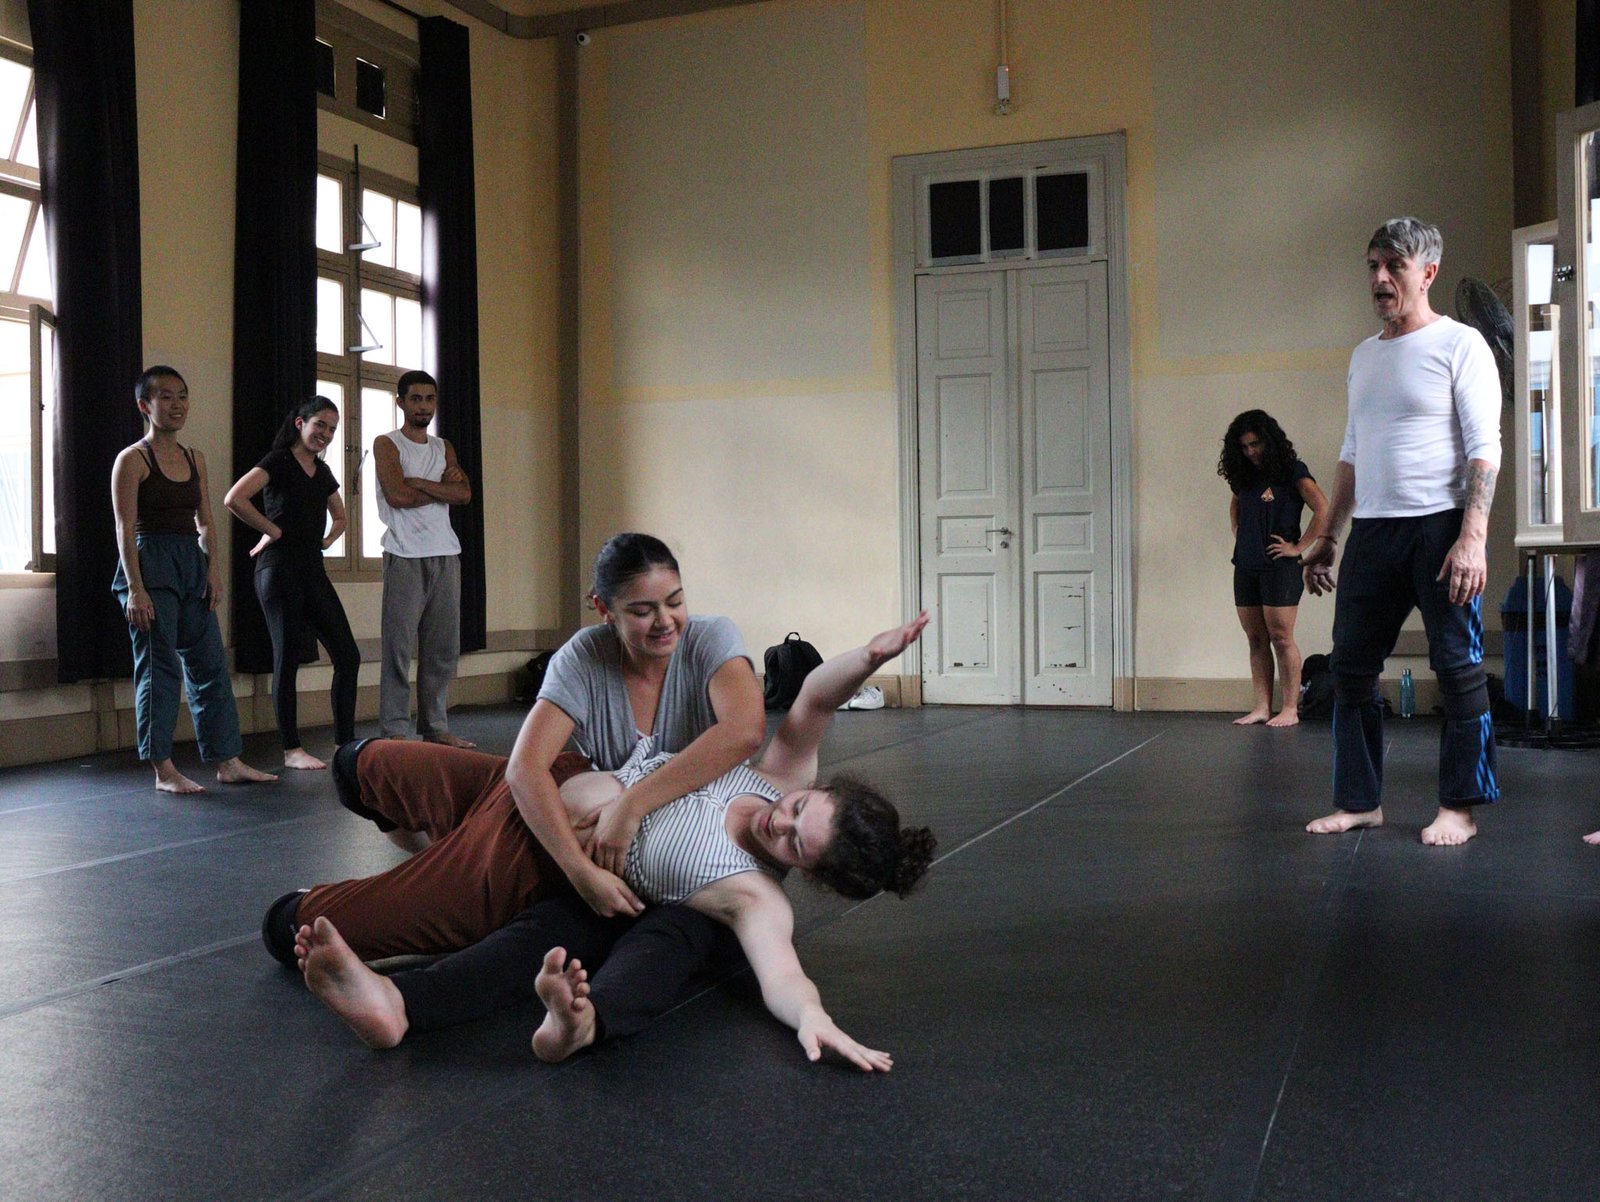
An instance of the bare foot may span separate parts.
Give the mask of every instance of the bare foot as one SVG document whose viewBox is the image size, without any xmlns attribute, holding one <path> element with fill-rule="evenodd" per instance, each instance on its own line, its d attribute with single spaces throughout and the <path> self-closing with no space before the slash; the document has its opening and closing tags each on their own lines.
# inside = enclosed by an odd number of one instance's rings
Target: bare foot
<svg viewBox="0 0 1600 1202">
<path fill-rule="evenodd" d="M 461 749 L 476 749 L 477 744 L 448 732 L 437 734 L 432 734 L 424 737 L 424 741 Z"/>
<path fill-rule="evenodd" d="M 1258 707 L 1233 721 L 1234 725 L 1246 726 L 1267 723 L 1270 716 L 1270 708 Z"/>
<path fill-rule="evenodd" d="M 532 1038 L 532 1047 L 539 1059 L 548 1063 L 558 1063 L 595 1041 L 595 1013 L 588 999 L 587 974 L 577 959 L 568 960 L 564 949 L 556 946 L 547 953 L 535 983 L 536 992 L 547 1007 L 547 1016 Z"/>
<path fill-rule="evenodd" d="M 1265 724 L 1271 728 L 1280 728 L 1291 727 L 1299 724 L 1297 708 L 1286 707 Z"/>
<path fill-rule="evenodd" d="M 205 792 L 204 787 L 177 770 L 170 758 L 154 764 L 157 790 L 177 794 L 192 794 Z"/>
<path fill-rule="evenodd" d="M 1370 811 L 1354 812 L 1340 810 L 1308 823 L 1305 830 L 1316 834 L 1343 833 L 1353 829 L 1368 827 L 1378 827 L 1384 823 L 1380 806 Z"/>
<path fill-rule="evenodd" d="M 375 1049 L 393 1048 L 401 1042 L 409 1027 L 403 996 L 390 980 L 367 967 L 343 939 L 329 919 L 319 916 L 312 925 L 299 927 L 295 945 L 297 961 L 310 991 L 349 1025 L 363 1042 Z"/>
<path fill-rule="evenodd" d="M 231 784 L 265 783 L 276 782 L 279 777 L 255 769 L 246 764 L 238 757 L 233 757 L 218 764 L 217 778 L 220 783 Z"/>
<path fill-rule="evenodd" d="M 1432 846 L 1450 846 L 1462 844 L 1474 837 L 1478 831 L 1470 809 L 1453 809 L 1441 807 L 1434 822 L 1421 831 L 1421 843 Z"/>
<path fill-rule="evenodd" d="M 1584 841 L 1589 844 L 1594 845 L 1600 845 L 1600 831 L 1595 831 L 1585 836 Z"/>
<path fill-rule="evenodd" d="M 298 747 L 284 752 L 284 765 L 285 769 L 304 770 L 325 770 L 327 766 L 324 762 L 305 751 L 303 747 Z"/>
</svg>

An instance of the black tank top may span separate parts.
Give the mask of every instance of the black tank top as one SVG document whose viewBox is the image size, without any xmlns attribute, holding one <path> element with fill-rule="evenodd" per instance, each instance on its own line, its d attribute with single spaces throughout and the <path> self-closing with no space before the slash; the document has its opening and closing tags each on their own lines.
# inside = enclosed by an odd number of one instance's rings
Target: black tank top
<svg viewBox="0 0 1600 1202">
<path fill-rule="evenodd" d="M 201 499 L 201 488 L 198 471 L 193 454 L 189 449 L 180 447 L 188 461 L 190 472 L 189 480 L 179 482 L 173 481 L 164 475 L 148 440 L 141 440 L 141 452 L 151 470 L 139 486 L 136 534 L 194 534 L 196 530 L 196 515 Z"/>
</svg>

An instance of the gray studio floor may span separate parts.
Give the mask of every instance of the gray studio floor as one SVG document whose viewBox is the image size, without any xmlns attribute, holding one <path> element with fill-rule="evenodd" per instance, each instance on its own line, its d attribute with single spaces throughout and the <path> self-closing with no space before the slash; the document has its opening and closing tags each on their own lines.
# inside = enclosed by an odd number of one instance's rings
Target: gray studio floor
<svg viewBox="0 0 1600 1202">
<path fill-rule="evenodd" d="M 920 896 L 848 904 L 791 883 L 801 920 L 798 948 L 841 1027 L 897 1057 L 888 1078 L 809 1064 L 741 978 L 699 996 L 639 1036 L 550 1069 L 527 1050 L 538 1007 L 370 1053 L 260 949 L 261 908 L 285 888 L 382 868 L 399 854 L 336 804 L 323 774 L 185 800 L 157 796 L 129 755 L 0 772 L 0 1197 L 21 1199 L 496 1198 L 559 1199 L 1594 1199 L 1600 1190 L 1600 856 L 1579 837 L 1600 824 L 1594 753 L 1502 749 L 1506 802 L 1482 818 L 1483 837 L 1460 849 L 1422 849 L 1416 831 L 1431 817 L 1436 725 L 1392 722 L 1386 829 L 1314 839 L 1300 828 L 1326 805 L 1329 727 L 1235 730 L 1223 716 L 932 708 L 839 715 L 825 756 L 884 784 L 942 837 L 941 858 Z M 506 750 L 520 716 L 509 709 L 461 711 L 457 729 Z"/>
</svg>

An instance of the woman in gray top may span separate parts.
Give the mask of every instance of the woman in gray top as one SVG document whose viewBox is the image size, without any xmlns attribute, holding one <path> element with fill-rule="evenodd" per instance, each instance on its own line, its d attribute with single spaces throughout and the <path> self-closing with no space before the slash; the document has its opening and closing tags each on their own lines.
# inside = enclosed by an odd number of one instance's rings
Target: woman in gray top
<svg viewBox="0 0 1600 1202">
<path fill-rule="evenodd" d="M 553 657 L 537 701 L 518 733 L 505 778 L 522 819 L 591 908 L 600 915 L 641 914 L 644 905 L 621 878 L 627 851 L 644 815 L 743 764 L 759 749 L 765 732 L 764 700 L 736 628 L 725 618 L 689 618 L 677 562 L 666 545 L 649 535 L 630 533 L 613 536 L 596 559 L 591 598 L 604 623 L 579 632 Z M 672 761 L 592 812 L 581 834 L 572 827 L 551 768 L 571 740 L 595 767 L 608 770 L 620 769 L 643 739 L 651 740 L 653 751 L 675 753 Z"/>
</svg>

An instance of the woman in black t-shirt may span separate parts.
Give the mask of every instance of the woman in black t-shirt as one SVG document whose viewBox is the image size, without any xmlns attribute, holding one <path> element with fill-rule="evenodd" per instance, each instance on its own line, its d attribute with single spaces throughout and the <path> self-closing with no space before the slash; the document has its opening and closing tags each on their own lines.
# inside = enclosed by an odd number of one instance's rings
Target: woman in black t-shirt
<svg viewBox="0 0 1600 1202">
<path fill-rule="evenodd" d="M 264 536 L 250 553 L 256 560 L 254 584 L 271 635 L 274 663 L 273 700 L 284 749 L 285 768 L 322 769 L 326 764 L 304 750 L 297 727 L 297 674 L 299 664 L 316 660 L 316 639 L 327 648 L 334 668 L 331 696 L 336 745 L 352 740 L 360 655 L 346 616 L 323 564 L 323 551 L 342 535 L 348 521 L 336 478 L 320 456 L 334 440 L 340 415 L 332 401 L 318 395 L 287 414 L 268 454 L 232 486 L 224 500 L 229 511 Z M 253 502 L 259 493 L 264 498 L 261 509 Z"/>
<path fill-rule="evenodd" d="M 1294 726 L 1297 722 L 1302 658 L 1293 636 L 1297 610 L 1303 587 L 1299 557 L 1321 538 L 1329 502 L 1277 422 L 1263 410 L 1250 410 L 1236 416 L 1224 437 L 1217 470 L 1233 491 L 1229 514 L 1234 534 L 1234 592 L 1237 614 L 1248 639 L 1254 700 L 1252 711 L 1234 721 L 1238 725 Z M 1283 690 L 1281 711 L 1271 714 L 1275 653 Z M 1312 508 L 1312 519 L 1302 541 L 1300 519 L 1306 505 Z"/>
</svg>

